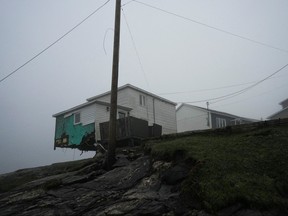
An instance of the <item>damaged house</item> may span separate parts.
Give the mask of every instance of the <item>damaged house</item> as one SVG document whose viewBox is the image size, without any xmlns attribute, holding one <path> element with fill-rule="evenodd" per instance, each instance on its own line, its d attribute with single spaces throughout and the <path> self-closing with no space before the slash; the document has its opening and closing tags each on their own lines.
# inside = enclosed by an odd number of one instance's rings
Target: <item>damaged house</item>
<svg viewBox="0 0 288 216">
<path fill-rule="evenodd" d="M 163 134 L 176 133 L 177 131 L 176 120 L 176 103 L 175 103 L 132 85 L 128 84 L 118 88 L 118 107 L 117 111 L 118 115 L 117 130 L 117 140 L 126 139 L 139 139 L 146 138 L 150 136 L 159 136 Z M 66 110 L 53 115 L 56 118 L 54 148 L 58 147 L 65 148 L 78 148 L 82 150 L 94 150 L 96 142 L 104 143 L 108 138 L 108 132 L 110 113 L 110 91 L 104 93 L 87 99 L 87 102 L 75 107 Z"/>
</svg>

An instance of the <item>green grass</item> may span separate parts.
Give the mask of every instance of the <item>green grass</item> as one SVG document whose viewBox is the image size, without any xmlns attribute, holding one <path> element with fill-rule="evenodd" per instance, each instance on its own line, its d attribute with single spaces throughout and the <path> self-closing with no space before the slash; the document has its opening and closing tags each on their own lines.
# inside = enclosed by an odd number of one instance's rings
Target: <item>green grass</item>
<svg viewBox="0 0 288 216">
<path fill-rule="evenodd" d="M 182 193 L 184 197 L 199 200 L 205 209 L 212 211 L 216 211 L 229 205 L 239 202 L 252 208 L 283 208 L 288 205 L 288 126 L 259 129 L 249 132 L 219 135 L 210 133 L 168 140 L 158 141 L 153 141 L 147 144 L 151 147 L 151 152 L 153 156 L 167 159 L 175 157 L 175 152 L 180 151 L 184 152 L 186 158 L 192 158 L 195 163 L 190 172 L 189 177 L 182 183 Z"/>
</svg>

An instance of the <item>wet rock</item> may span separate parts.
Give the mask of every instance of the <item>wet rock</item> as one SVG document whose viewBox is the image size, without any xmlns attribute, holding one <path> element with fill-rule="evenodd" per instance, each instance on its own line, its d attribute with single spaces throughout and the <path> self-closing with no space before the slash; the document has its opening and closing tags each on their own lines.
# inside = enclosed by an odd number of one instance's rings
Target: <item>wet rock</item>
<svg viewBox="0 0 288 216">
<path fill-rule="evenodd" d="M 175 165 L 161 161 L 157 161 L 152 164 L 149 156 L 141 156 L 132 162 L 123 154 L 118 156 L 118 160 L 111 171 L 106 171 L 102 169 L 102 160 L 94 160 L 81 162 L 77 169 L 69 165 L 69 168 L 64 164 L 57 165 L 57 172 L 50 167 L 43 168 L 28 170 L 29 178 L 13 189 L 0 193 L 0 215 L 7 216 L 17 215 L 66 216 L 64 215 L 75 216 L 81 215 L 88 216 L 141 215 L 178 216 L 182 215 L 207 216 L 213 216 L 206 212 L 193 206 L 193 200 L 182 200 L 181 193 L 181 183 L 187 176 L 189 171 L 188 167 L 184 164 L 179 163 Z M 240 204 L 236 204 L 221 211 L 216 215 L 223 216 L 280 216 L 279 211 L 274 211 L 260 212 L 256 210 L 244 210 Z M 25 179 L 25 171 L 21 171 L 21 178 Z M 60 167 L 65 167 L 62 174 Z M 35 175 L 36 170 L 40 174 Z M 19 172 L 16 177 L 19 179 Z M 186 202 L 190 202 L 188 206 Z"/>
<path fill-rule="evenodd" d="M 166 184 L 173 185 L 174 185 L 180 182 L 186 178 L 188 176 L 189 170 L 185 165 L 179 165 L 181 164 L 177 165 L 176 165 L 170 168 L 166 171 L 164 173 L 162 177 L 162 182 L 163 180 Z"/>
<path fill-rule="evenodd" d="M 113 168 L 127 166 L 130 162 L 127 158 L 127 156 L 123 155 L 118 155 L 117 157 L 117 161 L 116 161 L 114 165 L 113 163 Z"/>
<path fill-rule="evenodd" d="M 235 214 L 233 215 L 238 216 L 262 216 L 262 213 L 260 211 L 256 210 L 242 210 L 240 211 L 239 211 Z"/>
<path fill-rule="evenodd" d="M 230 216 L 234 214 L 235 212 L 239 211 L 242 207 L 243 206 L 239 203 L 236 204 L 223 209 L 220 211 L 218 213 L 219 216 Z"/>
<path fill-rule="evenodd" d="M 62 173 L 57 172 L 47 176 L 39 175 L 39 178 L 34 179 L 6 193 L 0 193 L 0 209 L 1 215 L 42 215 L 46 216 L 55 215 L 70 215 L 74 216 L 83 215 L 90 216 L 99 215 L 185 215 L 188 211 L 181 203 L 179 197 L 180 191 L 176 190 L 174 185 L 168 185 L 161 181 L 161 177 L 164 172 L 171 168 L 171 163 L 163 162 L 155 162 L 151 165 L 151 160 L 149 156 L 141 156 L 133 161 L 128 160 L 126 155 L 120 155 L 112 171 L 104 171 L 101 166 L 102 162 L 94 160 L 84 166 L 79 166 L 79 169 L 70 169 Z"/>
</svg>

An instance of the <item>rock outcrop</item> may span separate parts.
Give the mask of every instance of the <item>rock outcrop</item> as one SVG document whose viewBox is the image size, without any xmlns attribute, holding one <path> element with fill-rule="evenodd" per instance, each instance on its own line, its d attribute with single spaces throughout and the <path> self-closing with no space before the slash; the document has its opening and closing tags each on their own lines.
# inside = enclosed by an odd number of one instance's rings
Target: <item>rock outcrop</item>
<svg viewBox="0 0 288 216">
<path fill-rule="evenodd" d="M 171 163 L 163 162 L 156 162 L 152 163 L 150 156 L 141 155 L 138 159 L 131 161 L 130 158 L 124 155 L 119 155 L 118 160 L 115 164 L 113 170 L 109 171 L 102 170 L 102 159 L 86 161 L 80 169 L 76 170 L 60 172 L 60 170 L 54 170 L 50 167 L 46 167 L 23 170 L 13 173 L 0 176 L 0 180 L 1 184 L 10 178 L 12 182 L 16 178 L 25 182 L 25 173 L 31 178 L 28 182 L 21 185 L 8 191 L 0 193 L 0 215 L 6 216 L 11 215 L 76 215 L 100 215 L 176 215 L 182 215 L 189 212 L 183 207 L 179 198 L 179 190 L 176 186 L 182 181 L 185 175 L 180 167 L 171 168 Z M 178 173 L 173 178 L 169 177 L 169 172 Z"/>
<path fill-rule="evenodd" d="M 114 169 L 110 171 L 103 170 L 103 158 L 85 160 L 78 162 L 56 164 L 49 166 L 23 170 L 0 176 L 0 216 L 18 215 L 29 216 L 33 215 L 50 216 L 76 216 L 80 215 L 89 216 L 142 215 L 164 215 L 168 216 L 179 215 L 208 216 L 212 215 L 202 210 L 199 205 L 191 203 L 191 200 L 183 200 L 181 197 L 181 183 L 187 176 L 190 170 L 189 166 L 183 162 L 176 163 L 161 161 L 153 161 L 149 155 L 125 155 L 118 155 L 118 160 L 114 165 Z M 248 210 L 244 208 L 241 204 L 236 204 L 217 213 L 217 215 L 227 216 L 240 215 L 260 216 L 269 215 L 273 216 L 280 215 L 277 211 L 273 212 L 264 212 Z M 190 202 L 188 206 L 186 202 Z"/>
</svg>

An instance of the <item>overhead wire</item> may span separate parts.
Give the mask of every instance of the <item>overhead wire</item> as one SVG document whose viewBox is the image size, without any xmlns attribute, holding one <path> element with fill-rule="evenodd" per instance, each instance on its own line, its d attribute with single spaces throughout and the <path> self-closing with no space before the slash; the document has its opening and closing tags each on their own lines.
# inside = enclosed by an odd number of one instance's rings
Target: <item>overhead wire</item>
<svg viewBox="0 0 288 216">
<path fill-rule="evenodd" d="M 204 92 L 218 90 L 230 88 L 232 88 L 236 87 L 250 84 L 256 83 L 259 81 L 253 81 L 249 82 L 243 83 L 238 83 L 238 84 L 222 86 L 218 87 L 202 89 L 198 89 L 186 91 L 171 92 L 159 93 L 157 94 L 160 95 L 169 95 L 182 94 L 193 93 Z M 281 77 L 284 77 L 282 76 L 277 76 L 275 77 L 271 77 L 268 79 L 273 79 Z"/>
<path fill-rule="evenodd" d="M 9 77 L 16 73 L 18 71 L 25 66 L 31 62 L 42 54 L 50 48 L 56 44 L 73 31 L 87 20 L 101 9 L 111 1 L 112 0 L 108 0 L 105 2 L 99 7 L 90 14 L 80 22 L 77 24 L 72 28 L 60 37 L 55 41 L 48 46 L 37 54 L 35 55 L 23 64 L 4 77 L 0 80 L 0 83 L 7 79 Z"/>
<path fill-rule="evenodd" d="M 285 68 L 288 66 L 288 64 L 285 65 L 270 75 L 261 80 L 254 84 L 237 92 L 236 92 L 230 96 L 224 98 L 220 98 L 220 99 L 213 102 L 211 103 L 214 104 L 224 100 L 229 99 L 232 97 L 238 96 L 240 94 L 244 93 L 252 88 L 253 88 L 258 85 L 267 80 L 276 74 L 280 72 Z"/>
<path fill-rule="evenodd" d="M 148 88 L 150 89 L 150 85 L 149 85 L 147 77 L 141 60 L 136 44 L 130 27 L 126 16 L 124 11 L 122 7 L 122 12 L 126 25 L 128 29 L 129 34 L 134 48 L 134 50 L 136 54 L 141 70 L 144 76 L 145 81 Z"/>
<path fill-rule="evenodd" d="M 276 74 L 280 72 L 288 66 L 288 64 L 287 64 L 282 67 L 268 76 L 252 85 L 245 88 L 241 90 L 231 93 L 221 96 L 213 98 L 211 98 L 203 100 L 194 101 L 186 102 L 181 102 L 184 103 L 195 103 L 206 102 L 215 101 L 210 103 L 210 104 L 214 104 L 218 102 L 232 98 L 244 93 L 249 90 L 260 84 Z"/>
<path fill-rule="evenodd" d="M 258 97 L 263 95 L 268 94 L 276 90 L 281 89 L 284 87 L 287 87 L 287 84 L 283 84 L 285 85 L 282 85 L 279 87 L 274 88 L 271 90 L 263 92 L 260 94 L 255 95 L 251 97 L 236 101 L 226 104 L 216 105 L 217 106 L 212 105 L 213 109 L 214 108 L 220 107 L 227 106 L 235 104 L 248 100 L 252 98 Z"/>
<path fill-rule="evenodd" d="M 242 83 L 241 84 L 229 85 L 220 87 L 210 88 L 202 89 L 187 91 L 170 92 L 162 93 L 158 93 L 158 95 L 171 95 L 180 94 L 193 93 L 202 92 L 218 90 L 229 88 L 240 86 L 247 85 L 252 83 L 256 83 L 256 81 L 252 82 Z"/>
<path fill-rule="evenodd" d="M 162 12 L 185 20 L 188 21 L 192 22 L 217 31 L 233 36 L 247 41 L 267 47 L 283 52 L 288 53 L 288 50 L 273 46 L 269 44 L 258 41 L 244 36 L 239 35 L 229 31 L 216 27 L 200 22 L 194 19 L 189 18 L 182 15 L 177 14 L 173 12 L 165 10 L 147 3 L 142 2 L 137 0 L 133 0 L 125 4 L 124 5 L 124 6 L 132 2 L 136 2 L 137 3 L 145 6 Z"/>
<path fill-rule="evenodd" d="M 107 28 L 104 35 L 103 44 L 102 43 L 103 47 L 103 49 L 106 56 L 107 54 L 107 52 L 105 46 L 106 39 L 108 31 L 113 31 L 114 33 L 114 29 L 112 28 Z"/>
<path fill-rule="evenodd" d="M 136 0 L 131 0 L 121 5 L 121 7 L 123 7 L 133 2 L 134 1 Z"/>
<path fill-rule="evenodd" d="M 122 5 L 123 7 L 133 2 L 144 5 L 144 6 L 149 7 L 167 14 L 172 15 L 185 20 L 188 21 L 198 24 L 217 31 L 245 40 L 264 46 L 270 48 L 275 49 L 282 52 L 288 53 L 288 50 L 273 46 L 269 44 L 265 43 L 246 37 L 233 33 L 229 31 L 206 24 L 190 18 L 174 13 L 146 3 L 136 0 L 132 0 Z M 185 102 L 188 103 L 194 103 L 211 101 L 216 100 L 212 103 L 215 103 L 232 98 L 244 93 L 254 87 L 258 85 L 266 80 L 270 78 L 288 66 L 288 64 L 278 70 L 274 73 L 263 79 L 250 86 L 239 91 L 238 91 L 218 97 L 208 99 L 189 102 Z M 237 85 L 225 86 L 224 87 L 209 89 L 204 89 L 196 91 L 194 92 L 205 91 L 213 90 L 217 89 L 228 88 L 236 86 L 244 85 L 245 84 L 241 84 Z M 163 93 L 159 95 L 177 94 L 182 93 L 187 93 L 185 92 L 174 92 L 170 93 Z M 245 83 L 248 84 L 253 83 L 251 82 L 249 83 Z"/>
</svg>

